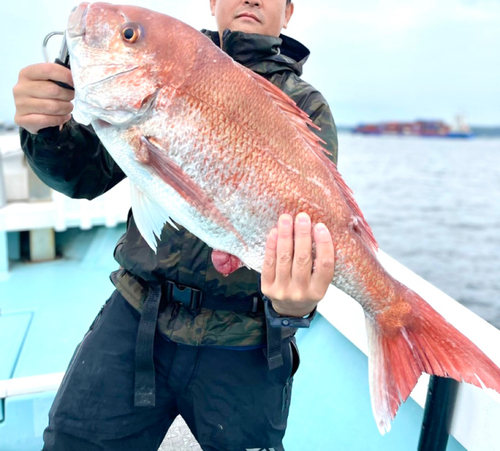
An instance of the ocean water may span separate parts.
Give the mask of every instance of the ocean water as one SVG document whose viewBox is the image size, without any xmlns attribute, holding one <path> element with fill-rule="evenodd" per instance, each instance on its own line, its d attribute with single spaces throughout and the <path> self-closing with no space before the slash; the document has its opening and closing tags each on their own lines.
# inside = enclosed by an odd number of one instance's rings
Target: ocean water
<svg viewBox="0 0 500 451">
<path fill-rule="evenodd" d="M 469 140 L 405 137 L 371 137 L 340 133 L 339 138 L 339 170 L 352 190 L 373 231 L 381 249 L 495 326 L 500 329 L 500 138 L 478 138 Z"/>
</svg>

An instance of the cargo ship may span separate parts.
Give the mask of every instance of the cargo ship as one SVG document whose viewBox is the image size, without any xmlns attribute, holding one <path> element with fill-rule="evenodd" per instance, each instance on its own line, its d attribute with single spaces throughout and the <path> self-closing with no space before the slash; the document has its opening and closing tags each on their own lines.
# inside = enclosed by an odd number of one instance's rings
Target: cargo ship
<svg viewBox="0 0 500 451">
<path fill-rule="evenodd" d="M 449 125 L 443 121 L 439 120 L 419 120 L 412 122 L 400 122 L 396 121 L 390 122 L 360 124 L 353 129 L 353 133 L 367 135 L 383 135 L 406 136 L 436 137 L 457 138 L 470 138 L 474 136 L 462 115 L 456 117 L 454 126 Z"/>
</svg>

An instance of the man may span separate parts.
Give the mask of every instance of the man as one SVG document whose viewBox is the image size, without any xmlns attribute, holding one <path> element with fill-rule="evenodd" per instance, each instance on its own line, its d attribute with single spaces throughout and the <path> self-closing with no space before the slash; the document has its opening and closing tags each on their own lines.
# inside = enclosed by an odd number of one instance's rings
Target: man
<svg viewBox="0 0 500 451">
<path fill-rule="evenodd" d="M 330 233 L 320 223 L 313 228 L 307 214 L 281 216 L 277 227 L 268 236 L 262 276 L 243 267 L 225 278 L 215 270 L 210 257 L 212 250 L 182 227 L 177 230 L 166 224 L 155 255 L 140 235 L 130 212 L 126 232 L 117 245 L 114 255 L 121 268 L 110 276 L 117 289 L 104 306 L 76 351 L 51 409 L 49 425 L 44 434 L 44 451 L 156 450 L 175 417 L 180 413 L 205 451 L 231 451 L 257 449 L 282 450 L 294 374 L 299 363 L 293 335 L 299 327 L 307 327 L 317 304 L 323 297 L 333 276 L 334 252 Z M 21 127 L 22 146 L 32 167 L 45 183 L 72 197 L 94 198 L 110 189 L 125 177 L 101 144 L 91 128 L 75 123 L 71 118 L 73 92 L 55 85 L 51 80 L 72 84 L 70 71 L 55 64 L 39 64 L 22 69 L 15 89 L 16 121 Z M 279 34 L 292 17 L 294 6 L 289 0 L 210 0 L 211 10 L 216 19 L 218 31 L 204 33 L 237 61 L 264 76 L 293 98 L 321 129 L 318 134 L 336 159 L 336 130 L 329 108 L 321 94 L 299 78 L 309 52 L 298 42 Z"/>
</svg>

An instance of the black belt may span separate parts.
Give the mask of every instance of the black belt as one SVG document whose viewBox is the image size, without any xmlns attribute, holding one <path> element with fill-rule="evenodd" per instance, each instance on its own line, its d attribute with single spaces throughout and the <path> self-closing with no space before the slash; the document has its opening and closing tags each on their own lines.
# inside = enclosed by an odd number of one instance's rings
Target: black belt
<svg viewBox="0 0 500 451">
<path fill-rule="evenodd" d="M 161 286 L 151 286 L 147 297 L 144 302 L 137 335 L 135 354 L 135 378 L 134 401 L 134 406 L 143 407 L 155 407 L 155 372 L 153 356 L 154 348 L 154 341 L 161 295 Z"/>
<path fill-rule="evenodd" d="M 185 286 L 178 285 L 168 280 L 162 286 L 151 286 L 147 297 L 144 302 L 137 335 L 135 354 L 135 382 L 134 405 L 140 407 L 155 407 L 155 388 L 154 347 L 154 340 L 160 303 L 162 301 L 179 303 L 191 309 L 198 310 L 203 307 L 212 310 L 228 310 L 237 313 L 243 313 L 263 311 L 263 303 L 260 297 L 254 296 L 242 299 L 228 300 L 212 297 L 199 290 Z"/>
<path fill-rule="evenodd" d="M 202 307 L 210 310 L 220 310 L 229 311 L 237 313 L 246 313 L 264 311 L 264 305 L 261 297 L 257 295 L 237 299 L 233 299 L 222 297 L 212 297 L 209 293 L 193 288 L 177 284 L 171 281 L 166 281 L 163 285 L 163 301 L 170 303 L 179 303 L 188 308 L 194 310 L 200 310 Z"/>
</svg>

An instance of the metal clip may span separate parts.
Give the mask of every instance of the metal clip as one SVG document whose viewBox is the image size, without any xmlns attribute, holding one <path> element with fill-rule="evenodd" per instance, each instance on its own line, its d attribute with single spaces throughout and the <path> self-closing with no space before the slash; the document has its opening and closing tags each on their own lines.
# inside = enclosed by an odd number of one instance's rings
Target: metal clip
<svg viewBox="0 0 500 451">
<path fill-rule="evenodd" d="M 43 42 L 43 49 L 44 57 L 46 62 L 50 62 L 47 50 L 47 45 L 50 39 L 54 36 L 58 35 L 62 35 L 63 37 L 60 49 L 59 56 L 55 59 L 55 63 L 70 69 L 70 58 L 66 41 L 65 32 L 60 32 L 56 31 L 48 34 L 45 38 Z M 58 85 L 66 89 L 73 90 L 75 89 L 73 87 L 65 83 L 57 81 L 53 81 Z"/>
<path fill-rule="evenodd" d="M 47 47 L 48 43 L 52 37 L 57 35 L 64 36 L 66 32 L 58 31 L 53 31 L 55 32 L 51 32 L 44 38 L 42 46 L 43 55 L 44 55 L 45 62 L 50 62 L 52 61 L 48 54 Z M 60 53 L 60 55 L 63 48 L 64 47 L 66 47 L 65 53 L 66 52 L 67 54 L 67 48 L 66 42 L 65 38 L 63 38 L 63 42 L 61 46 Z"/>
</svg>

